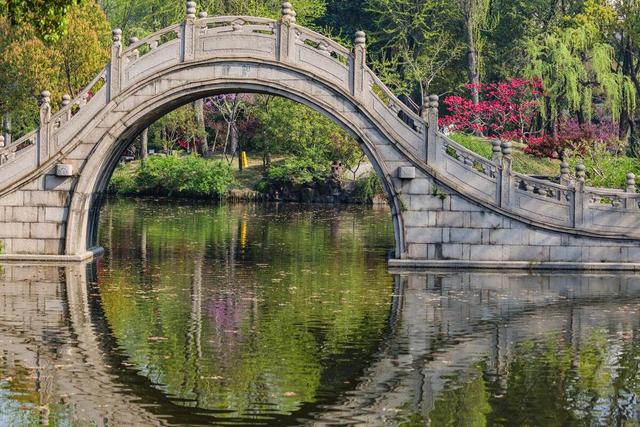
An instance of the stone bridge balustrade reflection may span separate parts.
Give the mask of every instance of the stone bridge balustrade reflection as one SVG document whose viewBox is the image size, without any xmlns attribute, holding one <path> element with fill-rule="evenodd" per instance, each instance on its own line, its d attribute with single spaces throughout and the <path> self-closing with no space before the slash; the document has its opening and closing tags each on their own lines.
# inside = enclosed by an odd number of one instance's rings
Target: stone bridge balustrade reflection
<svg viewBox="0 0 640 427">
<path fill-rule="evenodd" d="M 456 143 L 438 131 L 438 96 L 426 98 L 421 117 L 400 101 L 366 65 L 366 35 L 360 31 L 355 34 L 352 50 L 296 23 L 293 5 L 284 2 L 279 20 L 244 16 L 207 16 L 190 1 L 186 3 L 185 20 L 139 40 L 131 38 L 127 47 L 121 30 L 113 29 L 111 61 L 75 99 L 65 98 L 59 111 L 54 112 L 49 92 L 41 91 L 40 128 L 0 148 L 0 239 L 5 260 L 31 259 L 76 261 L 88 258 L 101 251 L 95 229 L 106 186 L 122 152 L 151 123 L 175 108 L 204 97 L 224 93 L 257 92 L 287 97 L 324 113 L 357 138 L 384 185 L 391 207 L 395 237 L 395 256 L 391 266 L 552 268 L 559 269 L 640 269 L 640 197 L 636 192 L 635 177 L 629 174 L 625 190 L 609 190 L 586 187 L 582 164 L 571 174 L 563 164 L 558 183 L 512 172 L 511 145 L 505 141 L 495 145 L 493 159 L 485 159 Z"/>
</svg>

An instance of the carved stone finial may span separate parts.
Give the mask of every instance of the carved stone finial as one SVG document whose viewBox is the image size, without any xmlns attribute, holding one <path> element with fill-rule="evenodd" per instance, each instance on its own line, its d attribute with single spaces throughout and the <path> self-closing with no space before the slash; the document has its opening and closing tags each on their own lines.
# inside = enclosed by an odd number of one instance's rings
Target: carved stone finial
<svg viewBox="0 0 640 427">
<path fill-rule="evenodd" d="M 492 159 L 495 161 L 499 160 L 502 156 L 501 143 L 501 141 L 497 139 L 494 139 L 491 141 L 492 145 Z"/>
<path fill-rule="evenodd" d="M 281 20 L 284 22 L 294 23 L 296 20 L 296 13 L 293 8 L 292 4 L 286 1 L 282 3 L 281 14 Z"/>
<path fill-rule="evenodd" d="M 43 90 L 40 95 L 40 105 L 43 106 L 49 106 L 51 101 L 50 99 L 51 95 L 49 91 L 45 90 Z"/>
<path fill-rule="evenodd" d="M 121 41 L 122 31 L 121 29 L 117 28 L 113 30 L 112 31 L 112 39 L 113 43 L 118 43 Z"/>
<path fill-rule="evenodd" d="M 437 95 L 430 95 L 429 98 L 429 107 L 433 109 L 438 109 L 439 103 L 439 96 Z"/>
<path fill-rule="evenodd" d="M 576 176 L 578 181 L 584 183 L 586 178 L 586 168 L 584 164 L 580 164 L 576 165 Z"/>
<path fill-rule="evenodd" d="M 202 19 L 206 18 L 208 15 L 206 11 L 201 11 L 198 15 L 199 18 Z"/>
<path fill-rule="evenodd" d="M 130 46 L 138 42 L 139 40 L 139 38 L 134 36 L 128 39 L 128 42 Z"/>
<path fill-rule="evenodd" d="M 189 19 L 195 19 L 196 15 L 196 2 L 194 1 L 187 1 L 186 4 L 186 18 Z"/>
<path fill-rule="evenodd" d="M 560 165 L 560 172 L 561 176 L 568 176 L 570 172 L 570 168 L 568 163 L 564 160 L 563 159 Z"/>
<path fill-rule="evenodd" d="M 356 46 L 365 46 L 366 44 L 366 35 L 364 31 L 358 31 L 355 33 L 354 42 Z"/>
<path fill-rule="evenodd" d="M 502 154 L 504 157 L 510 157 L 512 152 L 512 145 L 511 141 L 506 140 L 501 142 L 501 146 Z"/>
<path fill-rule="evenodd" d="M 69 105 L 71 101 L 71 96 L 67 94 L 63 94 L 62 97 L 62 101 L 61 103 L 62 107 L 65 107 Z"/>
<path fill-rule="evenodd" d="M 629 172 L 626 176 L 626 191 L 629 192 L 636 192 L 635 174 Z"/>
<path fill-rule="evenodd" d="M 5 139 L 3 135 L 0 135 L 0 148 L 4 147 L 5 145 Z"/>
</svg>

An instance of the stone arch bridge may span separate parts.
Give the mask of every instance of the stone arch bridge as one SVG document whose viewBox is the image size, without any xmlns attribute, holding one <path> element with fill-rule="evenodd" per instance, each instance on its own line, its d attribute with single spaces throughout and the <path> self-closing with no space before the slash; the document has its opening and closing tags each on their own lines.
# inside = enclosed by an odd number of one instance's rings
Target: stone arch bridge
<svg viewBox="0 0 640 427">
<path fill-rule="evenodd" d="M 54 114 L 49 92 L 41 92 L 40 128 L 7 145 L 0 141 L 0 260 L 74 261 L 93 256 L 100 250 L 97 238 L 97 219 L 105 188 L 123 150 L 143 129 L 172 109 L 202 97 L 228 92 L 259 92 L 283 96 L 298 101 L 326 114 L 356 137 L 377 171 L 389 196 L 395 232 L 395 266 L 627 269 L 640 269 L 640 195 L 636 194 L 634 177 L 629 174 L 625 191 L 585 187 L 583 166 L 573 173 L 564 165 L 557 183 L 512 172 L 510 144 L 495 142 L 491 161 L 465 149 L 438 131 L 438 97 L 431 96 L 419 116 L 397 99 L 365 64 L 366 46 L 365 33 L 356 32 L 353 49 L 348 49 L 319 34 L 296 24 L 292 5 L 284 2 L 279 20 L 242 16 L 209 17 L 203 12 L 196 16 L 196 3 L 188 1 L 184 21 L 124 46 L 120 30 L 113 30 L 112 60 L 75 99 L 65 96 L 60 109 Z"/>
</svg>

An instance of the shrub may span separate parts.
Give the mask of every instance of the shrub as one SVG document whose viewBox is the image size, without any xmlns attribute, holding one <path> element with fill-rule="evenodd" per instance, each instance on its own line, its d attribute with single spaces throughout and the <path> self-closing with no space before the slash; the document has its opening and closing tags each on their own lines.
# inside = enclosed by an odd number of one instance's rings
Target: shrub
<svg viewBox="0 0 640 427">
<path fill-rule="evenodd" d="M 131 194 L 135 194 L 137 190 L 136 175 L 137 171 L 125 165 L 119 165 L 114 172 L 110 180 L 107 191 L 110 193 L 124 195 Z"/>
<path fill-rule="evenodd" d="M 527 142 L 527 146 L 524 152 L 538 156 L 544 156 L 554 158 L 561 157 L 562 153 L 567 150 L 582 154 L 586 154 L 591 149 L 598 149 L 596 145 L 609 147 L 610 151 L 614 151 L 619 148 L 618 127 L 616 123 L 610 118 L 598 115 L 593 119 L 595 120 L 580 124 L 576 117 L 564 120 L 558 125 L 557 137 L 545 136 L 530 138 Z"/>
<path fill-rule="evenodd" d="M 314 155 L 314 151 L 308 151 L 304 156 L 287 158 L 283 163 L 271 165 L 268 170 L 266 176 L 267 181 L 273 185 L 283 186 L 292 185 L 296 186 L 305 185 L 310 185 L 317 183 L 324 182 L 330 174 L 330 165 L 328 161 L 321 156 Z"/>
<path fill-rule="evenodd" d="M 624 189 L 626 185 L 626 173 L 633 172 L 636 176 L 640 176 L 640 159 L 619 155 L 610 151 L 609 147 L 601 143 L 588 148 L 581 156 L 573 157 L 569 161 L 572 170 L 575 171 L 575 166 L 579 163 L 583 163 L 586 168 L 586 184 L 595 187 L 600 187 Z"/>
<path fill-rule="evenodd" d="M 144 165 L 136 171 L 132 179 L 124 178 L 124 173 L 118 171 L 114 176 L 110 185 L 117 193 L 124 194 L 159 195 L 204 198 L 222 198 L 235 181 L 231 168 L 226 162 L 209 160 L 192 155 L 184 157 L 171 156 L 161 157 L 152 157 L 146 160 Z"/>
<path fill-rule="evenodd" d="M 467 85 L 468 90 L 477 89 L 482 100 L 475 106 L 471 99 L 460 96 L 448 96 L 443 101 L 449 114 L 440 118 L 439 125 L 449 127 L 456 131 L 480 133 L 490 137 L 495 137 L 522 142 L 534 134 L 532 130 L 533 121 L 540 110 L 540 99 L 542 92 L 542 86 L 539 80 L 523 80 L 514 78 L 506 82 L 476 85 Z"/>
<path fill-rule="evenodd" d="M 357 178 L 355 182 L 355 188 L 354 195 L 357 200 L 363 203 L 371 202 L 376 195 L 385 194 L 384 189 L 377 174 L 372 171 Z"/>
</svg>

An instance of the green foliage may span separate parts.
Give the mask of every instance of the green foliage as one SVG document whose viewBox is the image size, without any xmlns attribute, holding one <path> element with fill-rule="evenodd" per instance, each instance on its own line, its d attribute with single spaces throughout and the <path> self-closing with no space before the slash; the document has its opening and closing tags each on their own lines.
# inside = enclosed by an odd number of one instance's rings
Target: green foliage
<svg viewBox="0 0 640 427">
<path fill-rule="evenodd" d="M 357 178 L 355 182 L 355 198 L 362 203 L 367 203 L 372 201 L 375 196 L 384 195 L 385 192 L 379 177 L 375 172 L 370 172 Z"/>
<path fill-rule="evenodd" d="M 266 178 L 269 183 L 276 185 L 288 185 L 301 186 L 324 182 L 329 175 L 330 171 L 330 163 L 323 157 L 323 153 L 315 150 L 310 150 L 301 156 L 289 157 L 279 164 L 275 164 L 268 168 Z"/>
<path fill-rule="evenodd" d="M 636 157 L 628 157 L 619 153 L 612 152 L 603 144 L 593 145 L 583 156 L 576 156 L 569 159 L 569 163 L 573 171 L 578 163 L 586 165 L 586 184 L 595 187 L 600 187 L 624 189 L 626 180 L 626 174 L 631 172 L 640 177 L 640 159 Z"/>
<path fill-rule="evenodd" d="M 17 26 L 31 25 L 40 37 L 45 41 L 57 41 L 66 31 L 67 15 L 72 7 L 82 3 L 82 0 L 6 0 L 5 5 L 7 15 L 12 25 Z"/>
<path fill-rule="evenodd" d="M 529 175 L 544 176 L 559 176 L 559 161 L 544 157 L 540 158 L 523 152 L 521 144 L 517 144 L 514 148 L 512 154 L 512 167 L 515 172 Z M 457 133 L 448 136 L 453 140 L 464 146 L 466 148 L 488 159 L 492 159 L 492 147 L 489 140 L 472 135 Z"/>
<path fill-rule="evenodd" d="M 252 107 L 250 114 L 254 115 L 260 124 L 261 129 L 251 143 L 250 147 L 264 154 L 287 154 L 296 157 L 307 157 L 302 162 L 318 161 L 321 165 L 314 166 L 314 170 L 323 170 L 329 167 L 332 161 L 341 161 L 345 167 L 350 168 L 359 160 L 361 151 L 356 141 L 345 131 L 326 116 L 306 106 L 284 98 L 267 96 L 261 99 Z M 301 170 L 307 169 L 303 167 L 294 167 L 293 162 L 290 166 L 294 169 Z"/>
<path fill-rule="evenodd" d="M 196 146 L 197 142 L 206 136 L 206 132 L 198 122 L 195 109 L 190 104 L 176 109 L 163 116 L 150 126 L 150 133 L 156 147 L 159 145 L 166 151 L 175 149 L 179 144 L 184 148 L 189 149 Z"/>
<path fill-rule="evenodd" d="M 411 0 L 366 0 L 364 8 L 372 18 L 372 30 L 369 34 L 370 53 L 374 68 L 381 78 L 397 95 L 402 95 L 406 101 L 413 99 L 414 108 L 419 108 L 425 95 L 431 92 L 430 87 L 435 80 L 442 77 L 448 65 L 455 61 L 462 50 L 462 44 L 455 34 L 459 15 L 454 3 L 446 0 L 427 0 L 418 2 Z"/>
<path fill-rule="evenodd" d="M 0 116 L 11 115 L 15 137 L 21 135 L 37 126 L 38 108 L 37 99 L 40 92 L 45 89 L 51 92 L 54 106 L 58 105 L 63 93 L 74 95 L 93 79 L 98 71 L 105 66 L 109 58 L 110 32 L 105 15 L 95 2 L 86 0 L 68 9 L 65 20 L 68 31 L 58 34 L 55 38 L 44 40 L 41 31 L 28 20 L 23 20 L 12 24 L 9 19 L 0 16 L 0 91 Z"/>
<path fill-rule="evenodd" d="M 201 198 L 222 198 L 235 181 L 231 167 L 225 162 L 204 159 L 196 156 L 179 157 L 175 156 L 154 156 L 147 159 L 144 164 L 133 171 L 128 166 L 120 167 L 115 171 L 110 183 L 110 191 L 117 194 L 158 195 Z"/>
<path fill-rule="evenodd" d="M 632 79 L 615 70 L 614 64 L 615 50 L 602 36 L 608 22 L 616 18 L 611 6 L 593 9 L 594 0 L 587 0 L 584 11 L 571 18 L 568 25 L 556 27 L 550 32 L 531 39 L 526 46 L 530 63 L 525 70 L 525 74 L 530 77 L 540 77 L 543 81 L 547 95 L 548 102 L 543 112 L 554 124 L 558 122 L 558 116 L 563 109 L 583 115 L 587 120 L 591 119 L 594 92 L 600 94 L 603 98 L 605 105 L 616 121 L 619 118 L 622 110 L 635 110 L 636 94 Z"/>
</svg>

